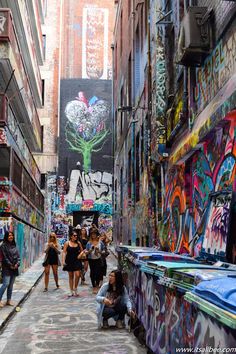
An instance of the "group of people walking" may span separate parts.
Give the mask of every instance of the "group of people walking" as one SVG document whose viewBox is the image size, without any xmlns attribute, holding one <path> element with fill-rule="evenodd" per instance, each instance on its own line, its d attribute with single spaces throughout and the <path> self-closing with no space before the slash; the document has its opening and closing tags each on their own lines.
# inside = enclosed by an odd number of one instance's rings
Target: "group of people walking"
<svg viewBox="0 0 236 354">
<path fill-rule="evenodd" d="M 63 270 L 68 272 L 69 276 L 69 280 L 70 296 L 78 296 L 78 285 L 81 278 L 81 285 L 85 284 L 85 276 L 89 264 L 91 281 L 94 295 L 96 294 L 98 322 L 99 326 L 105 329 L 109 327 L 108 321 L 112 316 L 116 321 L 116 327 L 120 329 L 124 327 L 124 318 L 127 311 L 132 316 L 133 314 L 132 307 L 123 279 L 121 271 L 117 270 L 113 270 L 109 275 L 109 281 L 102 285 L 103 277 L 106 276 L 107 269 L 106 258 L 109 254 L 107 246 L 109 241 L 105 234 L 100 234 L 96 226 L 94 225 L 90 228 L 88 237 L 86 228 L 74 229 L 68 241 L 64 245 L 62 253 L 62 261 L 60 261 L 61 247 L 54 232 L 50 233 L 45 249 L 45 258 L 43 263 L 44 271 L 44 281 L 45 285 L 44 292 L 48 292 L 50 269 L 52 269 L 57 290 L 60 287 L 58 277 L 58 268 L 62 262 Z M 13 232 L 6 232 L 0 250 L 0 260 L 2 264 L 2 285 L 0 288 L 0 309 L 4 306 L 2 299 L 4 293 L 7 289 L 7 298 L 6 305 L 15 306 L 11 300 L 14 282 L 17 275 L 19 275 L 20 257 L 16 244 Z"/>
<path fill-rule="evenodd" d="M 69 280 L 70 296 L 78 296 L 78 285 L 81 278 L 81 285 L 85 284 L 85 276 L 89 265 L 90 271 L 90 276 L 94 294 L 96 294 L 103 281 L 103 277 L 106 276 L 107 269 L 106 258 L 109 253 L 107 247 L 108 243 L 108 239 L 105 233 L 100 234 L 96 226 L 94 224 L 89 231 L 88 237 L 86 228 L 74 229 L 68 241 L 64 245 L 62 253 L 62 262 L 63 270 L 68 272 Z M 52 269 L 56 286 L 59 289 L 58 278 L 58 266 L 61 265 L 60 258 L 60 246 L 57 240 L 55 233 L 51 233 L 45 248 L 45 259 L 43 265 L 45 268 L 45 287 L 44 292 L 48 291 L 49 275 L 51 267 Z"/>
</svg>

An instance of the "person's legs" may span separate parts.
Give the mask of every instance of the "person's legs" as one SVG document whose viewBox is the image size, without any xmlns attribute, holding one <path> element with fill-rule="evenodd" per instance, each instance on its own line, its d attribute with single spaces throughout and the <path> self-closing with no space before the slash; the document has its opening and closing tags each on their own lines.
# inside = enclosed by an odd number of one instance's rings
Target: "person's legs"
<svg viewBox="0 0 236 354">
<path fill-rule="evenodd" d="M 91 282 L 94 289 L 96 287 L 95 278 L 95 270 L 96 272 L 95 267 L 95 265 L 94 260 L 90 259 L 92 260 L 89 260 L 90 272 L 90 274 Z"/>
<path fill-rule="evenodd" d="M 43 268 L 45 268 L 44 271 L 44 275 L 45 275 L 44 279 L 45 285 L 45 289 L 43 290 L 47 291 L 49 282 L 50 266 L 51 265 L 48 265 Z"/>
<path fill-rule="evenodd" d="M 121 329 L 125 327 L 124 320 L 125 314 L 127 313 L 127 309 L 126 305 L 122 304 L 123 303 L 118 302 L 115 306 L 114 308 L 116 313 L 118 317 L 117 321 L 116 322 L 116 327 L 119 329 Z"/>
<path fill-rule="evenodd" d="M 108 319 L 113 317 L 117 315 L 117 313 L 114 308 L 113 308 L 106 306 L 105 305 L 102 315 L 103 319 L 108 320 Z"/>
<path fill-rule="evenodd" d="M 88 268 L 88 262 L 86 259 L 84 262 L 84 268 L 85 274 L 87 272 Z"/>
<path fill-rule="evenodd" d="M 15 275 L 11 275 L 10 277 L 10 281 L 8 286 L 7 289 L 7 303 L 5 304 L 10 305 L 14 305 L 11 302 L 12 293 L 13 289 L 14 282 L 16 277 Z"/>
<path fill-rule="evenodd" d="M 101 259 L 97 259 L 96 261 L 95 259 L 95 268 L 94 273 L 95 287 L 98 288 L 100 282 L 103 277 L 102 276 L 102 263 Z"/>
<path fill-rule="evenodd" d="M 52 265 L 53 274 L 54 278 L 57 288 L 59 288 L 58 279 L 58 265 Z"/>
<path fill-rule="evenodd" d="M 74 272 L 68 272 L 69 276 L 69 285 L 71 294 L 73 297 L 73 292 L 74 278 Z"/>
<path fill-rule="evenodd" d="M 126 312 L 127 314 L 127 309 L 126 305 L 123 304 L 119 302 L 119 303 L 115 305 L 114 309 L 116 313 L 118 316 L 118 320 L 122 320 L 123 322 Z"/>
<path fill-rule="evenodd" d="M 81 274 L 79 270 L 78 270 L 74 272 L 74 290 L 76 297 L 78 294 L 77 290 L 78 286 L 80 277 L 80 273 Z"/>
<path fill-rule="evenodd" d="M 3 303 L 1 301 L 2 301 L 2 297 L 10 282 L 10 276 L 4 275 L 3 276 L 3 280 L 1 288 L 0 287 L 0 307 L 3 307 Z"/>
</svg>

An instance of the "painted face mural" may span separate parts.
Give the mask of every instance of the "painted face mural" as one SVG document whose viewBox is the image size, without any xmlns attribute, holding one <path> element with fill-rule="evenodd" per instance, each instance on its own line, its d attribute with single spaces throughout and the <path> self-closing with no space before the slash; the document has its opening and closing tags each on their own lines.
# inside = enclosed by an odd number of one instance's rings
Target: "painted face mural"
<svg viewBox="0 0 236 354">
<path fill-rule="evenodd" d="M 80 152 L 83 157 L 83 168 L 87 173 L 91 168 L 91 156 L 92 152 L 97 152 L 102 149 L 103 146 L 110 131 L 106 129 L 105 123 L 109 116 L 110 110 L 109 104 L 105 100 L 99 99 L 95 96 L 87 100 L 83 92 L 78 92 L 78 95 L 75 100 L 68 102 L 65 109 L 65 114 L 68 120 L 66 124 L 65 132 L 66 140 L 69 145 L 70 150 Z"/>
</svg>

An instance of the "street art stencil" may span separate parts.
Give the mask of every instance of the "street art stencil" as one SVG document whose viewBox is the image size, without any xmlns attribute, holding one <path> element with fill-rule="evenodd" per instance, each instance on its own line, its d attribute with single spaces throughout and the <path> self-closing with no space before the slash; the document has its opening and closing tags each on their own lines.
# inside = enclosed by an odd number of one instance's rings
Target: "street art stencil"
<svg viewBox="0 0 236 354">
<path fill-rule="evenodd" d="M 65 110 L 65 114 L 68 120 L 66 124 L 65 132 L 66 140 L 71 150 L 81 153 L 83 157 L 83 167 L 86 172 L 91 169 L 91 156 L 92 152 L 97 152 L 101 150 L 109 131 L 106 127 L 106 121 L 109 117 L 110 109 L 108 102 L 95 96 L 87 100 L 83 91 L 80 91 L 76 99 L 67 103 Z"/>
</svg>

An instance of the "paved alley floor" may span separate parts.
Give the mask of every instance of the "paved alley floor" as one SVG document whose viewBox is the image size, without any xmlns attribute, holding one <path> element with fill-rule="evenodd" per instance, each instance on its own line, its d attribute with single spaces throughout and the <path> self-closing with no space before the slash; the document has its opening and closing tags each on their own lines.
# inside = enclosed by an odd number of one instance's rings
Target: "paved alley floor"
<svg viewBox="0 0 236 354">
<path fill-rule="evenodd" d="M 119 330 L 113 327 L 107 330 L 98 330 L 97 324 L 95 295 L 92 294 L 90 283 L 89 274 L 86 275 L 86 282 L 90 284 L 85 286 L 79 286 L 79 297 L 68 297 L 69 292 L 68 281 L 68 273 L 60 270 L 60 289 L 56 290 L 52 275 L 50 276 L 49 291 L 46 293 L 43 292 L 44 287 L 43 278 L 31 293 L 29 297 L 22 305 L 20 311 L 15 314 L 3 331 L 0 336 L 0 353 L 7 354 L 27 354 L 50 353 L 58 353 L 65 354 L 69 353 L 124 354 L 143 354 L 147 352 L 146 348 L 141 347 L 135 337 L 127 329 Z M 116 267 L 116 261 L 113 256 L 109 256 L 109 262 L 108 271 Z"/>
</svg>

